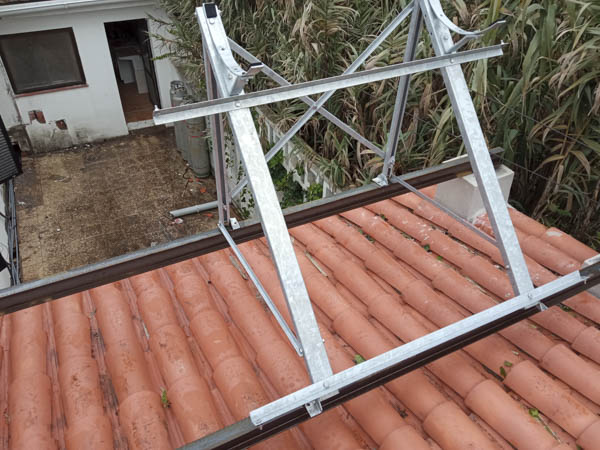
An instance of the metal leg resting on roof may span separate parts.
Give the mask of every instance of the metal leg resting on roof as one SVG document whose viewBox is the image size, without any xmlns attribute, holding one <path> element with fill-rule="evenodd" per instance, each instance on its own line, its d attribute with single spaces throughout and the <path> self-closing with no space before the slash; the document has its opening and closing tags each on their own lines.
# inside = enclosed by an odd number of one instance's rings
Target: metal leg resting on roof
<svg viewBox="0 0 600 450">
<path fill-rule="evenodd" d="M 397 182 L 405 187 L 410 191 L 425 201 L 435 206 L 456 220 L 469 229 L 474 232 L 480 237 L 490 243 L 496 246 L 497 245 L 497 241 L 454 212 L 450 209 L 445 206 L 434 199 L 424 194 L 399 177 Z"/>
<path fill-rule="evenodd" d="M 245 107 L 228 112 L 229 122 L 237 149 L 240 153 L 266 236 L 301 347 L 311 380 L 315 382 L 330 376 L 332 372 L 323 342 L 285 222 L 250 110 Z M 218 10 L 214 4 L 205 4 L 196 10 L 198 20 L 202 34 L 207 57 L 213 70 L 216 86 L 221 98 L 226 98 L 233 94 L 243 95 L 243 91 L 239 92 L 239 79 L 247 75 L 233 58 Z M 311 416 L 322 412 L 318 399 L 313 399 L 304 405 Z"/>
<path fill-rule="evenodd" d="M 459 64 L 441 69 L 444 80 L 463 139 L 469 155 L 475 176 L 495 234 L 498 245 L 506 265 L 515 293 L 522 294 L 532 290 L 533 286 L 507 207 L 490 158 L 487 146 L 468 88 L 462 69 Z M 433 48 L 438 56 L 446 55 L 453 44 L 446 18 L 442 11 L 438 0 L 419 0 L 418 6 L 422 11 L 427 28 L 431 37 Z"/>
</svg>

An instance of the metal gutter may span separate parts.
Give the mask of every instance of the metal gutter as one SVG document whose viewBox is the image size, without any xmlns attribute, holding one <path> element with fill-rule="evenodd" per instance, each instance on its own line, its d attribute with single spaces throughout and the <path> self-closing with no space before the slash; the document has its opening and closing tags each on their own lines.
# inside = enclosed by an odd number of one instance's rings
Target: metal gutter
<svg viewBox="0 0 600 450">
<path fill-rule="evenodd" d="M 131 253 L 79 268 L 40 280 L 25 283 L 18 286 L 0 291 L 0 315 L 10 313 L 145 272 L 229 247 L 227 241 L 218 229 Z M 384 187 L 380 187 L 374 183 L 324 199 L 283 210 L 288 229 L 297 226 L 409 192 L 404 186 L 394 180 L 400 178 L 418 189 L 453 179 L 470 172 L 471 168 L 467 158 L 461 158 L 418 171 L 392 179 L 390 184 Z M 239 229 L 231 231 L 231 236 L 237 244 L 264 236 L 260 221 L 243 221 Z M 495 164 L 500 164 L 501 149 L 495 149 L 490 152 Z"/>
</svg>

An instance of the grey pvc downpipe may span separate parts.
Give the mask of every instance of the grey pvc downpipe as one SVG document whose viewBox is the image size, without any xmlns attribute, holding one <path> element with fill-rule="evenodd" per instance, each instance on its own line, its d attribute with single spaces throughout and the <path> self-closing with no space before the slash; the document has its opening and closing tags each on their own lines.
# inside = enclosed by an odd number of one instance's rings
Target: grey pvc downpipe
<svg viewBox="0 0 600 450">
<path fill-rule="evenodd" d="M 212 201 L 214 202 L 210 202 L 194 206 L 171 211 L 170 212 L 171 215 L 176 218 L 208 210 L 215 209 L 219 206 L 217 201 Z"/>
</svg>

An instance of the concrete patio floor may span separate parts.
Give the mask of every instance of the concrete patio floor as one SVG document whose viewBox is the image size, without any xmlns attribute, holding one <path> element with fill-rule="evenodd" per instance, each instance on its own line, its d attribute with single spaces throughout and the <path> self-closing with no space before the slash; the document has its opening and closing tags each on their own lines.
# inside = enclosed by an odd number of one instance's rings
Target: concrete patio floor
<svg viewBox="0 0 600 450">
<path fill-rule="evenodd" d="M 172 210 L 216 199 L 214 179 L 196 179 L 175 147 L 173 129 L 159 127 L 140 131 L 125 137 L 97 144 L 49 153 L 23 156 L 23 175 L 17 177 L 15 184 L 19 238 L 23 281 L 30 281 L 154 245 L 215 228 L 217 221 L 216 211 L 185 216 L 182 224 L 175 224 L 168 212 Z"/>
</svg>

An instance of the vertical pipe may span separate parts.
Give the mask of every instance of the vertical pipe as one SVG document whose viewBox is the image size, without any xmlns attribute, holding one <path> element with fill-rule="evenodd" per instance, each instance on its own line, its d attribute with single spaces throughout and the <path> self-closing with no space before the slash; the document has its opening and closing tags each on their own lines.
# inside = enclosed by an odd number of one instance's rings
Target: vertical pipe
<svg viewBox="0 0 600 450">
<path fill-rule="evenodd" d="M 213 154 L 215 169 L 215 177 L 217 189 L 217 196 L 219 216 L 219 223 L 227 225 L 230 220 L 230 205 L 228 187 L 226 177 L 224 155 L 225 148 L 224 141 L 223 119 L 221 113 L 210 117 Z M 208 53 L 204 44 L 204 57 L 206 74 L 207 92 L 207 96 L 210 101 L 219 97 L 214 73 L 208 57 Z"/>
</svg>

